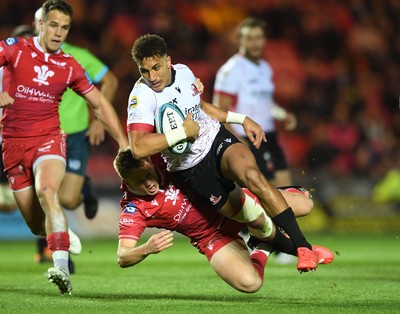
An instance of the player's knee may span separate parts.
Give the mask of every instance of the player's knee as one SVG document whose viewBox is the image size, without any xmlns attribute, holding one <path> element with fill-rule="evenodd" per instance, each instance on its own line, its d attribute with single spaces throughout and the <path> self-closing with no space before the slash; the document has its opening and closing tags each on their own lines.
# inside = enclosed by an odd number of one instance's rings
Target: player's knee
<svg viewBox="0 0 400 314">
<path fill-rule="evenodd" d="M 237 285 L 236 289 L 242 292 L 249 293 L 254 293 L 258 291 L 262 286 L 262 282 L 261 278 L 257 275 L 252 273 L 242 273 L 239 280 L 237 283 Z"/>
<path fill-rule="evenodd" d="M 39 200 L 41 203 L 42 205 L 42 202 L 47 202 L 47 200 L 49 200 L 54 199 L 54 195 L 57 194 L 57 193 L 53 187 L 49 186 L 41 186 L 36 190 L 37 196 Z"/>
<path fill-rule="evenodd" d="M 80 205 L 81 201 L 79 198 L 74 195 L 70 194 L 61 194 L 60 193 L 59 198 L 61 205 L 67 209 L 74 209 L 78 207 Z"/>
<path fill-rule="evenodd" d="M 309 214 L 314 206 L 314 204 L 313 200 L 309 198 L 305 198 L 303 202 L 301 204 L 299 216 L 305 216 Z"/>
<path fill-rule="evenodd" d="M 119 251 L 118 250 L 117 257 L 117 261 L 119 265 L 121 268 L 125 268 L 129 266 L 126 256 L 126 255 Z"/>
</svg>

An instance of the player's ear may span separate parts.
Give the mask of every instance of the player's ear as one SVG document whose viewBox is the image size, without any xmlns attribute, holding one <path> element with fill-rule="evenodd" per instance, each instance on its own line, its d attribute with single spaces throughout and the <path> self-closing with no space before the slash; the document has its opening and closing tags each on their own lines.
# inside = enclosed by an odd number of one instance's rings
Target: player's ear
<svg viewBox="0 0 400 314">
<path fill-rule="evenodd" d="M 167 56 L 166 60 L 167 62 L 167 66 L 169 70 L 171 67 L 171 57 L 169 56 Z"/>
</svg>

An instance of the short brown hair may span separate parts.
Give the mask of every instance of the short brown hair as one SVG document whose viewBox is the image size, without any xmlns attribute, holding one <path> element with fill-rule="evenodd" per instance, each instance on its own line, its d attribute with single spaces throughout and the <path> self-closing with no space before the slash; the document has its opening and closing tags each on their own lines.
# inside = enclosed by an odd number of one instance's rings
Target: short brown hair
<svg viewBox="0 0 400 314">
<path fill-rule="evenodd" d="M 47 21 L 48 13 L 53 10 L 57 10 L 68 16 L 70 16 L 72 20 L 73 12 L 73 10 L 71 6 L 66 2 L 62 0 L 48 0 L 42 4 L 42 17 L 43 21 Z"/>
<path fill-rule="evenodd" d="M 251 28 L 260 27 L 263 31 L 265 35 L 266 31 L 266 23 L 258 18 L 250 17 L 248 18 L 247 18 L 240 23 L 237 28 L 237 37 L 240 38 L 241 38 L 242 34 L 242 30 L 247 27 Z"/>
<path fill-rule="evenodd" d="M 142 167 L 143 166 L 148 162 L 148 158 L 135 159 L 132 154 L 131 150 L 129 149 L 125 151 L 123 151 L 118 153 L 117 157 L 114 160 L 114 167 L 117 173 L 122 179 L 127 180 L 128 175 L 130 170 Z"/>
</svg>

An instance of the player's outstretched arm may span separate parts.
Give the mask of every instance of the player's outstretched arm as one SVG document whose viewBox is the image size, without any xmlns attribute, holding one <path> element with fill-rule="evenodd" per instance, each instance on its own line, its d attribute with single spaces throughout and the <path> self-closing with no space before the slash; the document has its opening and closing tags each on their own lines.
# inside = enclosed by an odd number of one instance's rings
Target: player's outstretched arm
<svg viewBox="0 0 400 314">
<path fill-rule="evenodd" d="M 152 235 L 147 242 L 137 247 L 136 248 L 137 241 L 128 239 L 120 239 L 118 249 L 118 262 L 120 267 L 124 268 L 136 265 L 145 259 L 148 255 L 152 254 L 156 254 L 172 246 L 173 244 L 173 234 L 170 230 L 165 230 L 158 233 Z"/>
<path fill-rule="evenodd" d="M 243 126 L 244 130 L 250 141 L 256 148 L 260 147 L 262 141 L 266 142 L 267 140 L 265 136 L 265 133 L 259 124 L 246 115 L 224 110 L 220 108 L 209 103 L 202 101 L 202 107 L 203 111 L 213 118 L 217 120 L 222 123 L 229 123 L 240 124 Z"/>
</svg>

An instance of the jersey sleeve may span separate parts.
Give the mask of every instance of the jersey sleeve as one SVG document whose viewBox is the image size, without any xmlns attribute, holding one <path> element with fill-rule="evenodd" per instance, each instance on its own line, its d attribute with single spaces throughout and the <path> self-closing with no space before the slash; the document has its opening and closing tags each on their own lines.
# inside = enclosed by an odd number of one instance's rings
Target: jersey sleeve
<svg viewBox="0 0 400 314">
<path fill-rule="evenodd" d="M 128 132 L 133 130 L 149 132 L 149 133 L 153 132 L 154 128 L 154 124 L 156 108 L 156 99 L 153 93 L 149 88 L 139 81 L 135 85 L 130 94 L 128 104 L 127 113 L 127 128 Z"/>
<path fill-rule="evenodd" d="M 239 68 L 236 63 L 230 62 L 220 68 L 217 73 L 214 86 L 214 91 L 217 93 L 224 93 L 230 95 L 237 95 L 240 88 L 240 80 L 241 76 L 240 73 Z"/>
<path fill-rule="evenodd" d="M 0 67 L 8 64 L 10 60 L 12 54 L 15 48 L 13 47 L 12 46 L 18 42 L 18 38 L 7 38 L 7 39 L 0 41 Z"/>
<path fill-rule="evenodd" d="M 94 86 L 90 77 L 83 67 L 77 62 L 75 62 L 74 66 L 74 70 L 75 76 L 74 74 L 73 79 L 70 86 L 69 87 L 75 92 L 80 95 L 83 95 L 93 90 Z"/>
<path fill-rule="evenodd" d="M 123 207 L 120 215 L 119 228 L 119 239 L 127 239 L 138 240 L 146 227 L 145 217 L 142 214 L 138 206 L 133 202 L 127 202 Z"/>
</svg>

